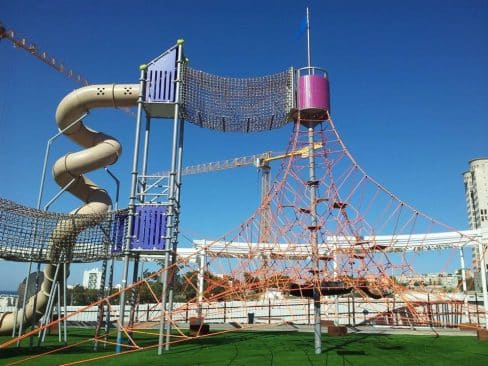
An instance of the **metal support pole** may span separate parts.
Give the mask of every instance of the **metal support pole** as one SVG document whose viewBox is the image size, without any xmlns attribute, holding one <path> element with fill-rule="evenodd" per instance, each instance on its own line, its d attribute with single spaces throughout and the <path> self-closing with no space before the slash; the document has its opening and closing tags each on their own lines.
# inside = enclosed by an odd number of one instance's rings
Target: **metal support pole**
<svg viewBox="0 0 488 366">
<path fill-rule="evenodd" d="M 336 280 L 337 280 L 338 269 L 337 254 L 337 250 L 334 250 L 333 255 L 333 279 Z M 335 313 L 336 325 L 339 325 L 339 296 L 337 295 L 334 296 L 335 308 Z"/>
<path fill-rule="evenodd" d="M 58 323 L 57 322 L 58 334 L 58 342 L 61 343 L 62 341 L 62 336 L 61 323 L 59 320 L 59 319 L 61 315 L 61 286 L 58 286 L 58 296 L 57 307 L 57 311 L 58 319 L 57 317 Z"/>
<path fill-rule="evenodd" d="M 19 303 L 20 298 L 17 298 L 17 301 L 15 305 L 15 309 L 13 326 L 12 333 L 12 338 L 15 338 L 17 324 L 17 320 L 19 307 L 20 301 Z"/>
<path fill-rule="evenodd" d="M 199 263 L 198 284 L 198 317 L 201 318 L 202 316 L 202 304 L 203 300 L 204 284 L 204 276 L 206 261 L 206 251 L 203 249 L 199 256 Z"/>
<path fill-rule="evenodd" d="M 44 211 L 47 211 L 52 204 L 67 190 L 71 187 L 76 180 L 76 178 L 74 178 L 59 191 L 54 196 L 44 207 Z M 39 278 L 38 274 L 40 271 L 40 263 L 38 263 L 37 268 L 36 283 L 33 307 L 35 309 L 37 305 L 37 295 L 39 291 Z M 32 329 L 34 329 L 36 321 L 37 321 L 36 317 L 36 313 L 34 310 L 34 314 L 32 320 Z M 33 338 L 31 335 L 30 340 L 30 349 L 33 345 Z M 60 266 L 59 262 L 56 271 L 56 274 Z M 21 328 L 19 331 L 19 336 L 21 333 Z"/>
<path fill-rule="evenodd" d="M 459 250 L 461 267 L 462 282 L 462 286 L 464 297 L 464 306 L 465 310 L 466 322 L 469 321 L 468 296 L 467 289 L 466 276 L 465 265 L 464 252 L 464 248 L 460 246 Z"/>
<path fill-rule="evenodd" d="M 148 161 L 150 134 L 150 118 L 146 115 L 146 121 L 144 134 L 144 138 L 142 162 L 142 174 L 141 174 L 143 178 L 142 183 L 142 192 L 139 196 L 139 202 L 143 204 L 145 200 L 146 180 Z M 130 304 L 130 309 L 129 324 L 131 328 L 134 323 L 135 308 L 136 308 L 137 289 L 133 288 L 131 291 Z M 139 263 L 140 260 L 139 255 L 136 255 L 133 261 L 133 272 L 132 283 L 137 282 Z"/>
<path fill-rule="evenodd" d="M 476 312 L 476 314 L 478 327 L 480 327 L 479 311 L 479 307 L 478 300 L 477 292 L 475 291 L 474 295 L 475 295 Z"/>
<path fill-rule="evenodd" d="M 310 14 L 308 6 L 306 9 L 306 24 L 307 44 L 307 66 L 310 68 L 311 66 L 311 50 L 310 31 Z M 310 73 L 310 69 L 309 70 Z"/>
<path fill-rule="evenodd" d="M 175 280 L 178 268 L 176 267 L 177 257 L 177 249 L 179 229 L 180 196 L 181 188 L 181 176 L 183 145 L 184 126 L 184 122 L 180 120 L 179 129 L 178 158 L 175 188 L 175 207 L 176 211 L 174 216 L 172 240 L 172 250 L 171 254 L 172 274 L 169 285 L 168 308 L 169 321 L 171 319 L 173 308 L 173 296 Z M 171 327 L 171 320 L 167 324 L 166 342 L 165 349 L 169 350 Z"/>
<path fill-rule="evenodd" d="M 168 271 L 169 257 L 169 253 L 170 252 L 166 251 L 164 261 L 164 270 L 161 276 L 162 287 L 161 304 L 161 313 L 159 330 L 158 347 L 158 355 L 162 355 L 164 336 L 165 323 L 166 311 L 167 287 L 168 283 Z M 167 230 L 169 232 L 169 224 Z M 169 215 L 168 218 L 169 221 Z"/>
<path fill-rule="evenodd" d="M 181 177 L 182 144 L 183 138 L 183 121 L 180 120 L 180 102 L 183 56 L 183 40 L 178 40 L 177 44 L 178 50 L 178 55 L 176 75 L 176 88 L 175 93 L 176 97 L 173 130 L 171 170 L 169 182 L 169 200 L 166 237 L 166 246 L 165 263 L 166 269 L 163 273 L 162 305 L 164 314 L 161 320 L 160 327 L 158 354 L 162 355 L 162 347 L 165 316 L 169 316 L 166 325 L 166 344 L 165 349 L 169 350 L 169 343 L 171 328 L 171 323 L 169 320 L 172 303 L 172 284 L 168 284 L 168 270 L 170 262 L 170 256 L 169 249 L 172 250 L 173 265 L 176 259 L 178 215 L 179 215 L 179 196 Z M 167 299 L 169 303 L 169 309 L 166 309 Z M 175 274 L 171 280 L 173 284 Z"/>
<path fill-rule="evenodd" d="M 480 270 L 482 286 L 483 302 L 484 309 L 485 315 L 485 328 L 488 329 L 488 299 L 487 276 L 487 267 L 485 259 L 485 251 L 484 244 L 480 241 L 478 244 L 478 250 L 480 257 Z"/>
<path fill-rule="evenodd" d="M 44 190 L 45 180 L 47 168 L 47 162 L 49 158 L 50 150 L 52 143 L 67 130 L 73 126 L 87 116 L 88 112 L 85 113 L 79 118 L 51 137 L 47 142 L 45 151 L 42 171 L 41 176 L 41 181 L 39 186 L 37 202 L 36 208 L 39 209 L 41 208 L 43 192 Z M 23 302 L 22 300 L 23 318 L 25 315 L 25 308 L 27 300 L 27 291 L 24 291 Z M 29 276 L 31 272 L 32 268 L 32 261 L 29 264 L 25 287 L 27 290 L 29 283 Z M 18 311 L 18 307 L 17 305 L 14 327 L 12 336 L 15 337 L 16 325 Z M 19 336 L 22 334 L 24 319 L 19 326 Z M 20 339 L 17 343 L 17 347 L 21 346 L 20 345 Z M 38 270 L 41 268 L 38 264 Z"/>
<path fill-rule="evenodd" d="M 102 301 L 98 304 L 97 323 L 95 329 L 95 333 L 93 349 L 94 351 L 98 351 L 98 340 L 100 335 L 100 331 L 102 327 L 103 320 L 105 312 L 104 309 L 105 305 L 106 304 Z M 106 257 L 102 262 L 102 273 L 97 299 L 101 301 L 105 296 L 105 291 L 106 279 L 108 260 Z"/>
<path fill-rule="evenodd" d="M 46 311 L 44 317 L 45 318 L 43 323 L 41 323 L 41 326 L 46 324 L 49 322 L 49 318 L 52 312 L 52 308 L 55 295 L 55 293 L 57 290 L 58 285 L 58 281 L 57 279 L 59 275 L 60 263 L 60 261 L 56 267 L 56 268 L 51 287 L 48 300 L 46 307 Z M 46 332 L 46 328 L 41 332 L 40 332 L 38 336 L 39 338 L 38 347 L 40 344 L 42 340 L 43 343 L 45 336 Z"/>
<path fill-rule="evenodd" d="M 58 291 L 58 287 L 59 287 L 57 282 L 55 282 L 51 288 L 49 298 L 44 315 L 44 320 L 40 323 L 40 327 L 46 325 L 50 322 L 50 318 L 52 314 L 53 308 L 53 304 L 55 296 L 54 293 Z M 38 342 L 37 346 L 39 347 L 42 341 L 43 344 L 47 332 L 47 328 L 44 328 L 43 330 L 38 333 Z"/>
<path fill-rule="evenodd" d="M 119 197 L 120 191 L 120 180 L 112 173 L 108 167 L 104 167 L 105 170 L 114 181 L 116 185 L 115 201 L 113 207 L 114 210 L 118 210 Z"/>
<path fill-rule="evenodd" d="M 105 170 L 114 181 L 116 185 L 115 201 L 113 207 L 116 212 L 119 206 L 120 182 L 120 180 L 112 173 L 108 167 L 105 167 Z M 108 295 L 110 295 L 112 291 L 113 287 L 113 278 L 114 258 L 112 257 L 109 269 L 109 276 Z M 110 308 L 108 305 L 106 309 L 105 324 L 105 340 L 107 340 L 107 336 L 109 332 L 110 328 L 110 319 L 111 313 Z M 104 343 L 104 348 L 106 348 L 106 343 Z"/>
<path fill-rule="evenodd" d="M 259 226 L 259 245 L 269 242 L 271 216 L 269 204 L 263 205 L 269 193 L 270 187 L 270 171 L 271 167 L 267 161 L 264 160 L 257 165 L 261 172 L 261 203 L 260 201 L 261 210 Z M 269 264 L 269 258 L 266 254 L 261 257 L 261 265 L 262 269 L 265 269 L 264 273 L 264 277 L 268 276 L 267 275 L 267 271 Z"/>
<path fill-rule="evenodd" d="M 269 205 L 264 206 L 264 202 L 269 192 L 270 188 L 270 167 L 267 162 L 263 162 L 263 164 L 258 167 L 261 171 L 261 200 L 260 204 L 261 206 L 262 212 L 260 216 L 260 228 L 259 243 L 269 242 L 269 228 L 270 218 Z"/>
<path fill-rule="evenodd" d="M 67 280 L 68 272 L 67 274 L 68 268 L 67 270 L 68 267 L 66 262 L 63 262 L 63 302 L 64 312 L 63 329 L 64 343 L 67 344 L 67 318 L 68 314 L 67 307 Z"/>
<path fill-rule="evenodd" d="M 146 180 L 148 161 L 149 148 L 150 136 L 150 129 L 151 125 L 150 118 L 146 116 L 146 122 L 144 136 L 143 158 L 142 159 L 142 176 L 144 177 L 142 183 L 142 191 L 145 192 L 147 183 Z M 142 202 L 144 202 L 144 194 L 141 194 L 140 198 L 138 199 Z"/>
<path fill-rule="evenodd" d="M 33 305 L 33 309 L 36 309 L 37 305 L 37 297 L 39 290 L 39 279 L 40 267 L 41 263 L 39 262 L 37 265 L 36 275 L 35 284 L 35 292 Z M 34 330 L 37 321 L 36 312 L 34 310 L 31 325 L 31 330 Z M 29 348 L 31 351 L 33 347 L 34 337 L 32 334 L 29 338 Z M 19 331 L 19 336 L 21 333 L 22 327 Z M 25 309 L 24 312 L 25 314 Z"/>
<path fill-rule="evenodd" d="M 129 327 L 132 328 L 134 323 L 135 307 L 136 309 L 137 288 L 132 288 L 131 292 L 130 305 Z M 133 283 L 137 282 L 138 278 L 139 264 L 139 256 L 140 255 L 136 254 L 133 263 L 133 270 L 132 283 Z M 132 332 L 130 332 L 130 333 L 132 337 Z"/>
<path fill-rule="evenodd" d="M 20 322 L 18 335 L 21 336 L 22 334 L 23 326 L 25 319 L 25 308 L 27 301 L 27 289 L 29 285 L 29 279 L 32 268 L 32 262 L 30 262 L 29 265 L 28 272 L 24 289 L 23 299 L 22 306 L 22 321 Z M 20 345 L 20 339 L 18 339 L 16 345 L 18 348 Z M 15 334 L 15 329 L 14 331 L 14 336 Z"/>
<path fill-rule="evenodd" d="M 353 326 L 356 326 L 356 316 L 355 301 L 355 297 L 353 292 L 351 292 L 351 296 L 352 310 L 352 322 Z"/>
<path fill-rule="evenodd" d="M 44 207 L 44 211 L 48 211 L 51 205 L 67 190 L 71 187 L 76 180 L 76 178 L 72 178 L 70 182 L 54 195 L 48 202 Z"/>
<path fill-rule="evenodd" d="M 110 319 L 111 315 L 110 306 L 107 306 L 106 310 L 105 331 L 105 340 L 107 340 L 108 334 L 110 330 Z M 113 276 L 114 258 L 112 258 L 109 271 L 109 280 L 108 291 L 108 295 L 112 295 L 111 294 L 113 287 Z M 106 343 L 104 343 L 104 348 L 106 348 Z"/>
<path fill-rule="evenodd" d="M 314 328 L 315 350 L 315 354 L 321 354 L 322 350 L 321 345 L 321 320 L 320 299 L 321 295 L 320 290 L 319 260 L 317 232 L 318 230 L 318 222 L 316 206 L 316 190 L 317 188 L 315 172 L 314 139 L 314 128 L 309 126 L 308 131 L 309 157 L 309 177 L 310 199 L 311 224 L 310 229 L 310 240 L 312 251 L 312 262 L 313 284 L 314 317 Z"/>
<path fill-rule="evenodd" d="M 133 228 L 136 202 L 138 169 L 139 161 L 139 147 L 140 139 L 141 121 L 143 108 L 145 85 L 146 69 L 145 65 L 140 67 L 140 91 L 137 102 L 138 106 L 136 123 L 132 170 L 131 175 L 131 189 L 128 207 L 129 211 L 128 220 L 128 231 L 125 239 L 124 254 L 124 264 L 122 282 L 122 288 L 125 289 L 127 285 L 129 266 L 131 237 Z M 120 323 L 117 334 L 117 342 L 116 351 L 118 354 L 121 350 L 122 336 L 122 328 L 124 327 L 125 309 L 125 291 L 122 291 L 120 297 Z"/>
<path fill-rule="evenodd" d="M 42 172 L 41 176 L 41 180 L 39 188 L 37 203 L 37 209 L 40 209 L 41 206 L 44 187 L 47 168 L 47 162 L 49 157 L 50 151 L 51 146 L 55 139 L 62 135 L 66 131 L 87 116 L 89 112 L 86 112 L 79 118 L 67 126 L 63 130 L 59 130 L 59 132 L 50 138 L 47 143 L 45 152 Z"/>
</svg>

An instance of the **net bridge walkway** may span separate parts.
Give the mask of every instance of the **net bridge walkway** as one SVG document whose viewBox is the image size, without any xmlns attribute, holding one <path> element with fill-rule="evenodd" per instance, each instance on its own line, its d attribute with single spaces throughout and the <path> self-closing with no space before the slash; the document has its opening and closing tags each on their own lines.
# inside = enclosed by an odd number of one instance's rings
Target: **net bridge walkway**
<svg viewBox="0 0 488 366">
<path fill-rule="evenodd" d="M 127 231 L 127 224 L 128 210 L 126 209 L 111 212 L 101 215 L 74 215 L 48 212 L 24 206 L 0 197 L 0 258 L 17 261 L 32 261 L 44 263 L 57 262 L 62 256 L 64 261 L 73 263 L 92 262 L 115 257 L 122 255 L 123 240 Z M 75 244 L 69 247 L 57 247 L 54 243 L 60 238 L 65 238 L 67 242 L 74 242 Z"/>
</svg>

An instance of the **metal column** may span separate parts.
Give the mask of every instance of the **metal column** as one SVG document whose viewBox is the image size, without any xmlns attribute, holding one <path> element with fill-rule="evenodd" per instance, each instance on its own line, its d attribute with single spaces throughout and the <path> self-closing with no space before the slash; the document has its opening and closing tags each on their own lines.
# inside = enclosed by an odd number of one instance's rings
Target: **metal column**
<svg viewBox="0 0 488 366">
<path fill-rule="evenodd" d="M 468 322 L 469 320 L 468 298 L 467 289 L 466 276 L 465 265 L 464 252 L 464 248 L 460 246 L 459 250 L 460 258 L 461 269 L 462 279 L 462 286 L 464 297 L 464 303 L 466 320 L 464 321 Z"/>
<path fill-rule="evenodd" d="M 183 121 L 180 120 L 180 113 L 179 108 L 181 88 L 182 67 L 183 59 L 183 40 L 177 40 L 178 54 L 177 66 L 176 89 L 176 94 L 173 131 L 171 170 L 169 180 L 169 188 L 167 221 L 165 253 L 164 264 L 166 269 L 162 275 L 163 286 L 161 299 L 162 307 L 162 316 L 160 322 L 160 329 L 158 347 L 158 355 L 162 355 L 164 337 L 163 332 L 164 332 L 166 316 L 168 316 L 168 321 L 166 325 L 167 333 L 166 339 L 167 343 L 165 349 L 169 348 L 168 342 L 171 330 L 171 326 L 167 309 L 168 298 L 172 304 L 172 291 L 168 294 L 168 273 L 170 262 L 170 248 L 176 249 L 177 244 L 174 236 L 178 234 L 176 229 L 179 203 L 178 201 L 179 185 L 178 177 L 182 174 L 176 170 L 180 168 L 178 163 L 180 160 L 178 155 L 181 151 L 179 146 L 183 136 Z"/>
<path fill-rule="evenodd" d="M 487 276 L 487 268 L 485 258 L 485 244 L 480 241 L 478 244 L 478 250 L 480 257 L 480 271 L 482 286 L 483 300 L 483 304 L 485 312 L 485 328 L 488 329 L 488 299 Z"/>
<path fill-rule="evenodd" d="M 169 320 L 167 324 L 166 342 L 165 349 L 169 351 L 169 347 L 171 328 L 171 317 L 173 309 L 173 291 L 177 269 L 176 265 L 177 257 L 177 251 L 179 228 L 179 220 L 180 202 L 182 157 L 183 149 L 184 127 L 184 122 L 182 119 L 179 124 L 177 155 L 178 157 L 175 187 L 175 212 L 173 226 L 171 258 L 172 271 L 169 283 L 168 310 Z"/>
<path fill-rule="evenodd" d="M 198 258 L 199 262 L 198 285 L 198 317 L 201 318 L 202 316 L 202 305 L 203 301 L 204 285 L 204 276 L 206 264 L 206 250 L 202 249 L 201 253 L 200 253 Z"/>
<path fill-rule="evenodd" d="M 308 126 L 308 133 L 309 155 L 309 177 L 310 199 L 311 222 L 310 231 L 310 242 L 312 250 L 312 263 L 313 285 L 314 317 L 314 330 L 315 350 L 315 354 L 321 354 L 321 320 L 320 299 L 321 295 L 320 290 L 319 260 L 317 231 L 318 229 L 318 223 L 316 205 L 316 193 L 317 185 L 315 169 L 314 142 L 314 127 Z"/>
<path fill-rule="evenodd" d="M 126 288 L 129 268 L 129 262 L 131 238 L 132 228 L 133 230 L 137 190 L 137 185 L 139 153 L 141 122 L 144 98 L 146 66 L 141 64 L 140 69 L 140 90 L 137 103 L 138 105 L 136 125 L 134 147 L 133 162 L 131 176 L 131 189 L 128 207 L 129 211 L 128 220 L 128 231 L 125 239 L 124 252 L 124 265 L 122 281 L 122 288 Z M 119 321 L 120 323 L 117 334 L 117 344 L 116 351 L 121 352 L 122 334 L 122 328 L 124 327 L 125 309 L 125 291 L 123 291 L 120 296 L 120 317 Z"/>
<path fill-rule="evenodd" d="M 144 140 L 142 162 L 142 174 L 143 178 L 142 187 L 142 192 L 145 192 L 146 186 L 146 180 L 148 160 L 149 149 L 150 127 L 150 118 L 146 115 L 146 122 L 144 134 Z M 129 326 L 132 327 L 134 322 L 135 311 L 136 305 L 136 296 L 137 289 L 133 288 L 131 291 L 130 299 Z M 138 254 L 134 256 L 133 267 L 132 283 L 137 282 L 138 278 L 138 271 L 140 258 Z M 138 198 L 139 202 L 142 203 L 144 202 L 145 198 L 144 194 L 141 194 Z M 137 183 L 136 185 L 136 192 L 137 190 Z"/>
<path fill-rule="evenodd" d="M 265 161 L 257 167 L 261 170 L 262 177 L 261 178 L 261 203 L 260 201 L 261 208 L 261 212 L 259 226 L 260 226 L 259 235 L 259 243 L 269 242 L 270 210 L 269 204 L 264 205 L 265 200 L 266 200 L 269 193 L 270 187 L 270 169 L 269 163 Z M 267 259 L 263 263 L 267 265 Z"/>
<path fill-rule="evenodd" d="M 333 253 L 332 258 L 333 256 L 333 281 L 337 280 L 338 268 L 337 250 L 337 246 L 336 246 Z M 335 313 L 336 325 L 339 325 L 339 296 L 335 294 L 334 298 L 335 302 Z"/>
</svg>

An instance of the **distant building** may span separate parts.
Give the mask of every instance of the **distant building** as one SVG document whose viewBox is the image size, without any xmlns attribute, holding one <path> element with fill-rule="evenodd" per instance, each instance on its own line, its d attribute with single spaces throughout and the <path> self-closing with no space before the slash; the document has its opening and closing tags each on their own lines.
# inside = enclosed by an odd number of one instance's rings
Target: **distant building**
<svg viewBox="0 0 488 366">
<path fill-rule="evenodd" d="M 94 269 L 84 271 L 83 276 L 83 287 L 89 289 L 99 289 L 101 284 L 102 271 L 101 270 L 97 268 L 92 268 Z"/>
<path fill-rule="evenodd" d="M 13 307 L 17 305 L 18 298 L 18 294 L 8 294 L 0 293 L 0 312 L 4 312 L 8 310 L 11 310 L 11 307 Z"/>
<path fill-rule="evenodd" d="M 261 295 L 261 299 L 266 300 L 283 300 L 284 298 L 282 291 L 276 288 L 267 288 L 265 292 Z"/>
<path fill-rule="evenodd" d="M 473 159 L 469 163 L 469 170 L 463 174 L 467 209 L 469 225 L 471 229 L 488 229 L 488 158 Z M 473 271 L 476 273 L 474 277 L 476 290 L 481 290 L 480 265 L 480 254 L 478 248 L 474 247 L 472 260 L 473 266 Z M 488 252 L 484 253 L 485 263 L 488 263 Z M 488 267 L 483 270 L 487 271 Z"/>
<path fill-rule="evenodd" d="M 461 279 L 460 275 L 442 272 L 440 273 L 432 273 L 422 274 L 406 275 L 402 274 L 402 275 L 395 277 L 397 282 L 410 288 L 423 287 L 427 289 L 436 289 L 455 290 L 459 288 L 459 283 Z"/>
</svg>

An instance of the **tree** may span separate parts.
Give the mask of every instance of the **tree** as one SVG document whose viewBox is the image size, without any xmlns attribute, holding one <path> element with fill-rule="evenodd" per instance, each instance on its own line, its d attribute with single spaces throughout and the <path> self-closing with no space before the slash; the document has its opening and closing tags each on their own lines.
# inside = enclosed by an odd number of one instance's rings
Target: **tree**
<svg viewBox="0 0 488 366">
<path fill-rule="evenodd" d="M 87 289 L 80 285 L 75 285 L 72 289 L 68 289 L 68 297 L 70 305 L 76 305 L 80 306 L 84 305 L 88 305 L 98 300 L 98 289 Z"/>
</svg>

